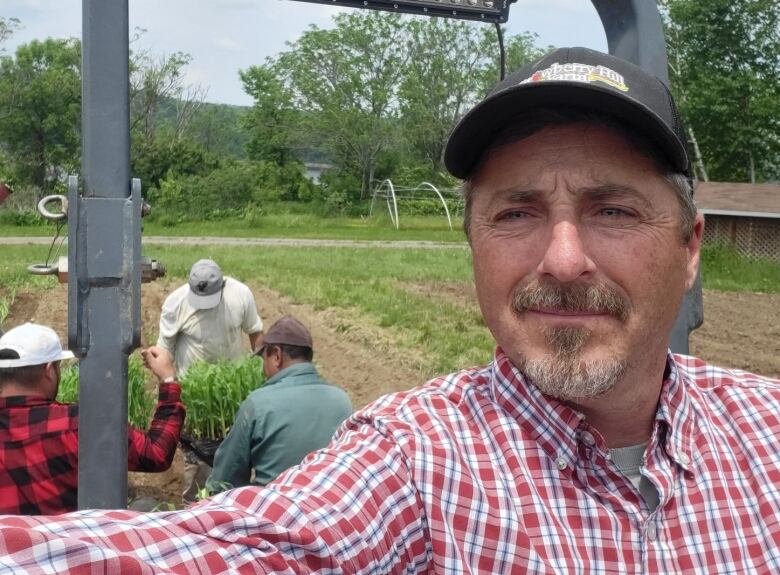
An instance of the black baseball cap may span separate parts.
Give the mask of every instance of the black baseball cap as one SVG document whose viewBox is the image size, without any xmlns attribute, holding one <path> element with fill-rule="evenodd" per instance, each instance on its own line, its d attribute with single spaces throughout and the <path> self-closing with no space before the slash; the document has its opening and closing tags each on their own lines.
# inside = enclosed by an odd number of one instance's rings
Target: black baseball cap
<svg viewBox="0 0 780 575">
<path fill-rule="evenodd" d="M 444 164 L 451 174 L 462 179 L 468 178 L 483 154 L 499 134 L 511 123 L 513 118 L 543 108 L 565 107 L 598 112 L 615 118 L 629 129 L 639 132 L 656 147 L 669 162 L 672 168 L 691 177 L 691 169 L 685 134 L 675 103 L 666 85 L 658 78 L 631 63 L 611 55 L 585 48 L 577 47 L 556 49 L 539 60 L 516 71 L 500 82 L 460 120 L 451 133 L 444 151 Z"/>
</svg>

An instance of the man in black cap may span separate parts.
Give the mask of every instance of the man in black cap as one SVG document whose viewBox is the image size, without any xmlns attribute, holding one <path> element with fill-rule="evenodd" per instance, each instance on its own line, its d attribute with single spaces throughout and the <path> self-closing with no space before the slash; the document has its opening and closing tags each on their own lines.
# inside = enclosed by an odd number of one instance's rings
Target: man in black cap
<svg viewBox="0 0 780 575">
<path fill-rule="evenodd" d="M 216 452 L 213 471 L 206 485 L 212 493 L 250 484 L 264 485 L 272 481 L 283 471 L 301 462 L 307 454 L 322 448 L 328 444 L 336 429 L 352 412 L 351 400 L 344 391 L 321 378 L 312 362 L 313 348 L 311 333 L 301 322 L 291 316 L 284 316 L 272 325 L 263 338 L 262 344 L 256 353 L 263 358 L 264 385 L 250 394 L 240 407 L 231 430 Z"/>
<path fill-rule="evenodd" d="M 780 382 L 669 353 L 667 342 L 683 296 L 697 274 L 703 221 L 691 201 L 690 164 L 674 102 L 662 82 L 627 62 L 587 49 L 560 49 L 508 77 L 459 122 L 444 151 L 447 169 L 466 181 L 466 225 L 481 312 L 497 343 L 494 360 L 485 367 L 467 369 L 432 381 L 419 388 L 382 398 L 349 419 L 331 444 L 263 489 L 248 487 L 227 492 L 184 513 L 152 518 L 128 517 L 125 527 L 113 527 L 117 514 L 80 516 L 89 529 L 72 520 L 43 524 L 26 521 L 24 531 L 0 538 L 7 548 L 26 537 L 55 548 L 58 561 L 80 561 L 88 554 L 92 570 L 112 566 L 108 549 L 124 550 L 131 539 L 136 556 L 121 555 L 125 568 L 195 568 L 211 560 L 210 572 L 249 569 L 267 572 L 400 573 L 780 573 Z M 21 545 L 12 555 L 16 567 L 30 555 Z"/>
</svg>

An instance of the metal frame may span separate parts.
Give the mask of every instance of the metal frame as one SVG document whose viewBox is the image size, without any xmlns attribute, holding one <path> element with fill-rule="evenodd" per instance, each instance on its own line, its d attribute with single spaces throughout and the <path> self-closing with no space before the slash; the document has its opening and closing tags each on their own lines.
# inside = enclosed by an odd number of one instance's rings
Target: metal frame
<svg viewBox="0 0 780 575">
<path fill-rule="evenodd" d="M 70 181 L 69 210 L 69 267 L 73 275 L 68 283 L 69 343 L 81 358 L 79 475 L 78 508 L 125 508 L 127 493 L 127 395 L 128 355 L 139 342 L 141 254 L 140 184 L 136 183 L 131 194 L 129 150 L 129 43 L 128 0 L 82 0 L 83 19 L 82 114 L 82 191 L 75 177 Z M 610 52 L 640 65 L 667 81 L 667 61 L 662 26 L 656 3 L 648 0 L 592 0 L 605 28 Z M 686 298 L 671 339 L 672 350 L 688 352 L 688 333 L 702 322 L 701 291 L 699 283 Z M 348 2 L 370 8 L 389 8 L 381 1 Z"/>
<path fill-rule="evenodd" d="M 393 224 L 396 229 L 400 229 L 400 223 L 397 199 L 420 199 L 415 197 L 415 192 L 423 190 L 429 190 L 434 192 L 443 206 L 450 231 L 453 230 L 452 222 L 449 208 L 444 197 L 438 188 L 429 182 L 422 182 L 417 187 L 411 188 L 409 187 L 397 188 L 389 178 L 380 183 L 374 190 L 372 194 L 372 199 L 369 210 L 369 217 L 373 215 L 373 209 L 377 197 L 385 197 L 389 215 Z M 396 191 L 404 193 L 410 193 L 410 195 L 398 195 Z"/>
<path fill-rule="evenodd" d="M 510 5 L 514 0 L 298 0 L 305 2 L 327 4 L 339 7 L 363 8 L 393 12 L 471 20 L 489 23 L 502 23 L 507 21 Z"/>
<path fill-rule="evenodd" d="M 131 197 L 129 111 L 129 27 L 128 0 L 82 0 L 82 190 L 75 176 L 69 181 L 69 268 L 72 274 L 68 283 L 68 345 L 80 358 L 78 508 L 124 508 L 127 504 L 127 385 L 129 352 L 139 343 L 141 214 L 140 187 Z"/>
</svg>

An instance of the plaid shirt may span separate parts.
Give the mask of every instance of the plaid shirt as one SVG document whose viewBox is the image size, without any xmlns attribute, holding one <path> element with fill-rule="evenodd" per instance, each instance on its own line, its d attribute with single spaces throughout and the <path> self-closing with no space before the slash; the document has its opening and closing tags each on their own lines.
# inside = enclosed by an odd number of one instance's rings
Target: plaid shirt
<svg viewBox="0 0 780 575">
<path fill-rule="evenodd" d="M 25 515 L 52 514 L 75 510 L 77 503 L 78 449 L 78 405 L 57 403 L 38 396 L 13 396 L 0 399 L 0 513 Z M 128 429 L 128 468 L 133 471 L 163 471 L 171 466 L 186 411 L 180 400 L 180 385 L 174 383 L 160 385 L 158 404 L 149 431 L 145 432 L 132 428 Z"/>
<path fill-rule="evenodd" d="M 658 489 L 661 504 L 651 512 L 636 488 L 610 461 L 602 437 L 575 411 L 529 387 L 500 350 L 491 366 L 462 372 L 431 382 L 422 388 L 384 398 L 346 421 L 330 448 L 309 456 L 301 468 L 289 470 L 267 488 L 247 487 L 230 491 L 183 511 L 149 514 L 95 511 L 54 518 L 7 517 L 0 521 L 0 572 L 115 573 L 537 573 L 694 573 L 780 573 L 780 381 L 713 367 L 693 357 L 670 356 L 656 419 L 641 470 Z"/>
</svg>

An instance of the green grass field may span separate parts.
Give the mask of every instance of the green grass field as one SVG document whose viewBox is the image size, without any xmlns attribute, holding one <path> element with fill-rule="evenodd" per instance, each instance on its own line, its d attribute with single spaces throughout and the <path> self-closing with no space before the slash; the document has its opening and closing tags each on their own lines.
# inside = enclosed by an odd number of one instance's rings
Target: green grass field
<svg viewBox="0 0 780 575">
<path fill-rule="evenodd" d="M 152 221 L 143 221 L 143 231 L 146 236 L 213 236 L 236 237 L 337 239 L 391 241 L 395 240 L 451 242 L 465 242 L 465 236 L 462 230 L 462 218 L 452 218 L 453 231 L 449 229 L 445 216 L 400 216 L 400 229 L 396 230 L 387 216 L 383 215 L 371 218 L 325 218 L 309 214 L 278 214 L 245 219 L 232 219 L 198 222 L 183 222 L 171 227 Z M 53 237 L 55 224 L 45 222 L 40 225 L 17 226 L 0 217 L 0 237 L 19 236 L 40 236 Z M 63 235 L 68 232 L 63 228 Z"/>
<path fill-rule="evenodd" d="M 243 281 L 261 284 L 289 296 L 294 302 L 309 304 L 319 309 L 332 308 L 349 310 L 358 314 L 370 324 L 389 331 L 398 346 L 423 356 L 433 372 L 442 372 L 485 361 L 493 352 L 493 343 L 477 309 L 464 295 L 472 289 L 470 253 L 467 249 L 417 249 L 298 247 L 176 246 L 150 245 L 144 253 L 166 264 L 169 278 L 185 278 L 192 261 L 202 257 L 213 257 L 231 275 Z M 705 248 L 703 255 L 703 282 L 705 288 L 732 291 L 757 291 L 780 294 L 780 265 L 767 262 L 750 262 L 723 248 Z M 27 264 L 45 259 L 47 246 L 8 245 L 3 247 L 0 259 L 0 299 L 7 299 L 20 290 L 43 289 L 54 285 L 54 278 L 30 276 L 25 270 Z"/>
</svg>

